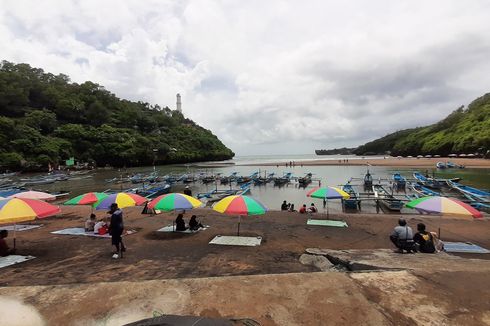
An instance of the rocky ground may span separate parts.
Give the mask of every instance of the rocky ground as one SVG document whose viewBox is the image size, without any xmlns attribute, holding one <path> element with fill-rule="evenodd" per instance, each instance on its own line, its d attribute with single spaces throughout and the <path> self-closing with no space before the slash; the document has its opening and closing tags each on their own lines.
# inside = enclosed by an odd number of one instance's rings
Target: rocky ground
<svg viewBox="0 0 490 326">
<path fill-rule="evenodd" d="M 138 208 L 125 209 L 126 226 L 139 232 L 125 238 L 129 251 L 120 261 L 111 259 L 110 240 L 77 236 L 55 235 L 50 231 L 81 225 L 89 212 L 88 208 L 65 207 L 63 217 L 45 219 L 42 228 L 17 233 L 19 253 L 35 255 L 36 259 L 2 269 L 0 294 L 5 301 L 0 306 L 0 324 L 9 325 L 2 318 L 30 315 L 51 325 L 118 325 L 150 316 L 154 313 L 200 315 L 211 317 L 249 317 L 264 325 L 320 325 L 324 324 L 421 325 L 490 325 L 490 264 L 488 255 L 426 255 L 422 254 L 404 255 L 393 254 L 387 236 L 397 221 L 398 216 L 357 214 L 332 216 L 347 221 L 349 228 L 335 228 L 305 225 L 307 217 L 296 213 L 270 212 L 263 216 L 242 218 L 242 235 L 263 236 L 261 247 L 233 247 L 208 245 L 209 241 L 217 235 L 230 235 L 236 232 L 237 218 L 221 215 L 204 209 L 195 211 L 211 228 L 196 234 L 159 234 L 154 231 L 171 222 L 175 214 L 164 214 L 153 216 L 141 215 Z M 490 249 L 489 219 L 476 221 L 414 215 L 407 218 L 412 227 L 423 220 L 430 230 L 441 230 L 442 239 L 448 241 L 470 241 Z M 357 266 L 372 266 L 349 271 L 345 262 L 358 262 Z M 5 314 L 3 309 L 22 312 Z M 333 267 L 331 261 L 344 263 Z"/>
</svg>

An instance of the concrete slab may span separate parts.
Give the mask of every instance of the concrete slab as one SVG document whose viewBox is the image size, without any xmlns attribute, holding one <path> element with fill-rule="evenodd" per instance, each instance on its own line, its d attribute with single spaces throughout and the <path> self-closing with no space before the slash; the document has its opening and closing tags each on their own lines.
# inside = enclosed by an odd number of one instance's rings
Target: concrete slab
<svg viewBox="0 0 490 326">
<path fill-rule="evenodd" d="M 256 237 L 234 236 L 224 236 L 218 235 L 209 242 L 209 244 L 219 245 L 242 246 L 260 246 L 262 239 L 261 237 Z"/>
<path fill-rule="evenodd" d="M 490 250 L 488 250 L 477 245 L 471 243 L 465 242 L 444 242 L 444 251 L 448 252 L 459 253 L 466 253 L 485 254 L 490 253 Z"/>
<path fill-rule="evenodd" d="M 206 230 L 207 229 L 209 228 L 209 225 L 206 225 L 202 228 L 197 229 L 199 230 L 192 230 L 188 229 L 184 231 L 179 231 L 175 230 L 175 225 L 169 225 L 167 226 L 166 226 L 157 230 L 157 232 L 171 232 L 186 233 L 191 234 Z"/>
<path fill-rule="evenodd" d="M 345 221 L 329 220 L 322 220 L 312 219 L 308 219 L 307 224 L 308 225 L 322 226 L 337 227 L 348 227 L 348 225 Z"/>
<path fill-rule="evenodd" d="M 6 267 L 9 266 L 23 262 L 36 258 L 33 256 L 28 256 L 14 255 L 10 255 L 5 257 L 0 257 L 0 268 Z"/>
<path fill-rule="evenodd" d="M 34 225 L 26 224 L 15 224 L 17 225 L 12 225 L 0 226 L 0 230 L 3 230 L 14 231 L 14 228 L 16 232 L 18 232 L 25 231 L 35 229 L 40 227 L 43 225 L 38 225 L 32 224 Z"/>
</svg>

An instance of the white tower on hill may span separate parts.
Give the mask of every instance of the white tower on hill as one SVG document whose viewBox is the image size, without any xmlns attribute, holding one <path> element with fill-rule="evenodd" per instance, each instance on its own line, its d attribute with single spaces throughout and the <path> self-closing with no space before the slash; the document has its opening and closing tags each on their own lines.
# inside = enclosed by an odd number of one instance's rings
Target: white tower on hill
<svg viewBox="0 0 490 326">
<path fill-rule="evenodd" d="M 177 93 L 176 98 L 177 99 L 176 104 L 177 111 L 182 112 L 182 111 L 181 95 L 178 93 Z"/>
</svg>

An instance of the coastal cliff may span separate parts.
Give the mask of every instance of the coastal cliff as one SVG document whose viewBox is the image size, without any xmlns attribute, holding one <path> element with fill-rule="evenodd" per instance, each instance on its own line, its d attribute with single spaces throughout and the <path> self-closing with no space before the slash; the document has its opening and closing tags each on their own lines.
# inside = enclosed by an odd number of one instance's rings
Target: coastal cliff
<svg viewBox="0 0 490 326">
<path fill-rule="evenodd" d="M 71 157 L 81 162 L 86 162 L 100 166 L 132 166 L 230 159 L 235 155 L 210 131 L 201 127 L 178 111 L 143 102 L 134 102 L 121 99 L 100 85 L 89 81 L 79 84 L 70 82 L 69 77 L 63 74 L 55 75 L 25 64 L 15 64 L 2 60 L 0 67 L 0 170 L 46 170 L 49 165 L 56 165 Z"/>
<path fill-rule="evenodd" d="M 398 131 L 387 135 L 383 137 L 360 146 L 353 151 L 356 155 L 384 154 L 388 152 L 395 156 L 436 154 L 444 156 L 453 153 L 475 153 L 486 154 L 490 148 L 490 92 L 472 102 L 467 108 L 461 107 L 454 111 L 444 119 L 439 122 L 428 126 Z"/>
</svg>

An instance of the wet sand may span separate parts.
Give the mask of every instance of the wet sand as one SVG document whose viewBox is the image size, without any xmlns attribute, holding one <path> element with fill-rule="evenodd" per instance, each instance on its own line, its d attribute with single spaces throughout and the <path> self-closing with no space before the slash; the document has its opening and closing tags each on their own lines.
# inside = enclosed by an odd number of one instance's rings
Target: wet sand
<svg viewBox="0 0 490 326">
<path fill-rule="evenodd" d="M 322 160 L 320 156 L 318 160 L 308 161 L 296 161 L 294 162 L 296 166 L 343 166 L 364 166 L 369 165 L 373 166 L 396 167 L 435 168 L 437 163 L 441 161 L 444 162 L 450 161 L 459 165 L 462 165 L 468 168 L 490 168 L 490 159 L 449 158 L 398 158 L 388 157 L 385 159 L 369 159 L 369 157 L 354 159 L 349 159 L 347 163 L 342 160 Z M 250 166 L 284 166 L 285 162 L 278 162 L 275 163 L 246 164 Z"/>
</svg>

